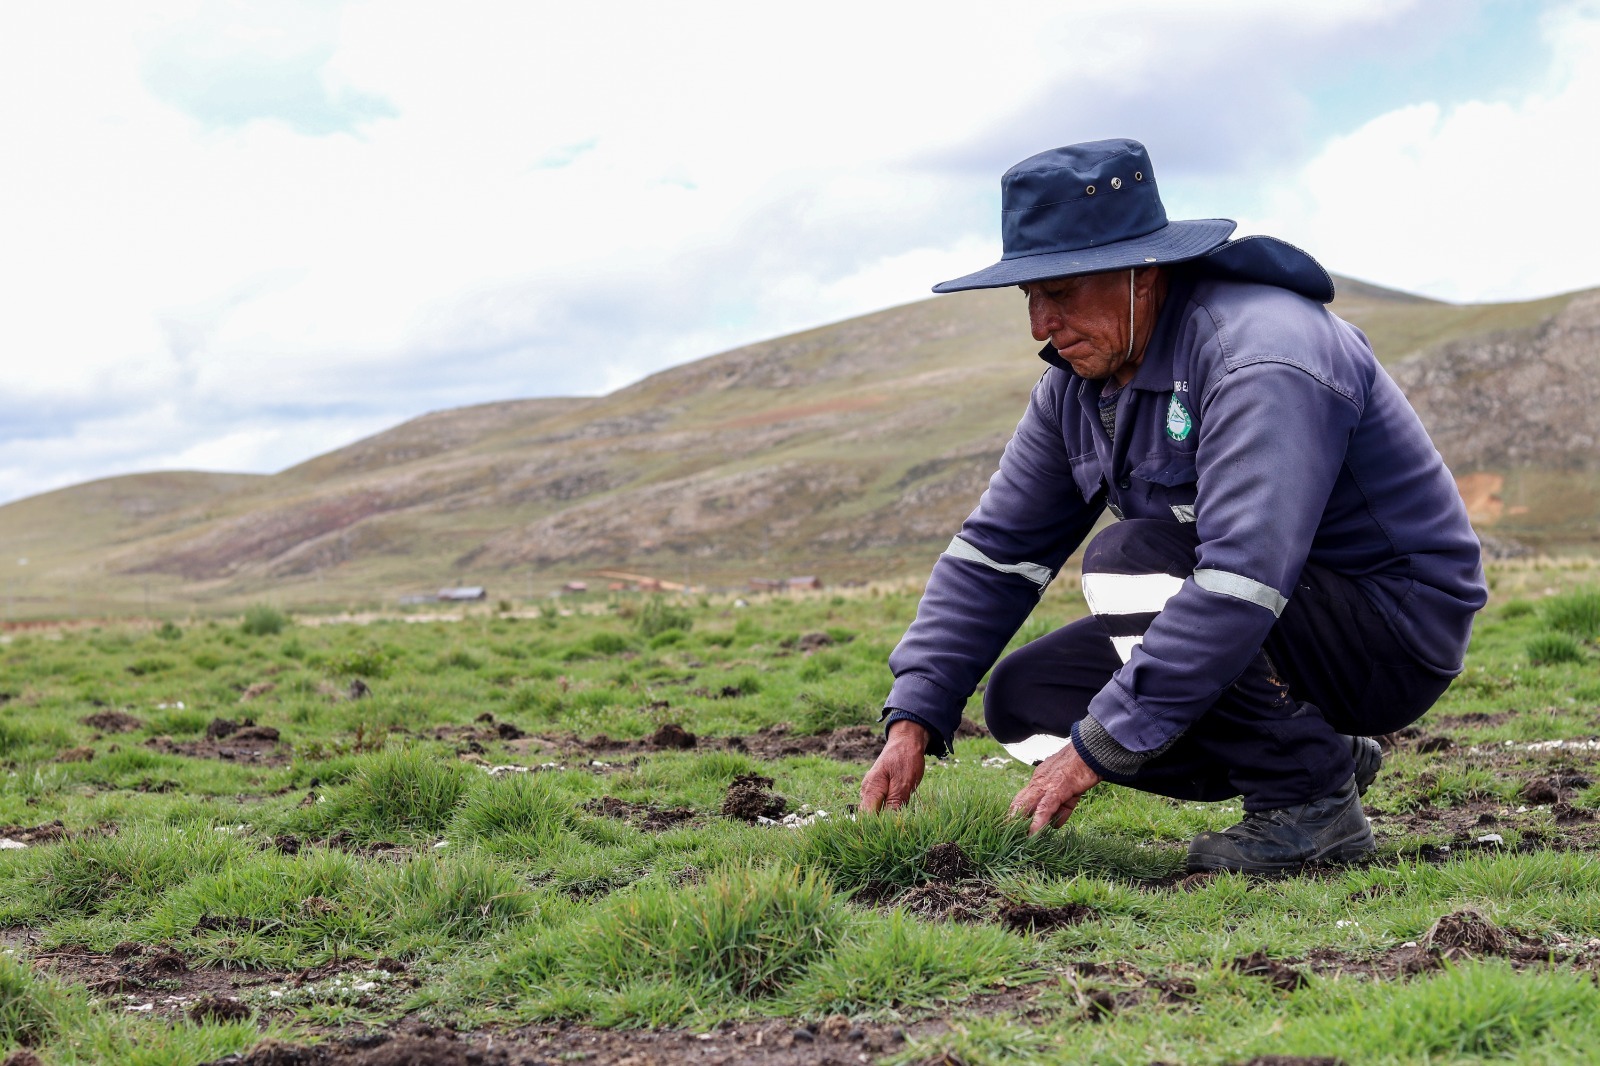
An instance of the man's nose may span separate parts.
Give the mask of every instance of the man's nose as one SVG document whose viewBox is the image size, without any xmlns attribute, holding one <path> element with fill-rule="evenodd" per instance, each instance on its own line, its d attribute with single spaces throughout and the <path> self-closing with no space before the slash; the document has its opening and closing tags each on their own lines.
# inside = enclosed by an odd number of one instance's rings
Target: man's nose
<svg viewBox="0 0 1600 1066">
<path fill-rule="evenodd" d="M 1028 308 L 1031 332 L 1034 339 L 1041 342 L 1050 340 L 1053 333 L 1061 328 L 1062 322 L 1056 302 L 1045 298 L 1039 294 L 1030 294 L 1028 300 Z"/>
</svg>

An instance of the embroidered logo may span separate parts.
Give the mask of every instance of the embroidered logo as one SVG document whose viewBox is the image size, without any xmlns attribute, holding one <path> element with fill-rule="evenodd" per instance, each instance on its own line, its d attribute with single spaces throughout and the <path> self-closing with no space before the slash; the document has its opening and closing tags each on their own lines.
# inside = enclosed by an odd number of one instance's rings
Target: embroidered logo
<svg viewBox="0 0 1600 1066">
<path fill-rule="evenodd" d="M 1175 391 L 1170 400 L 1166 417 L 1166 433 L 1173 441 L 1182 441 L 1188 437 L 1193 427 L 1192 417 Z"/>
</svg>

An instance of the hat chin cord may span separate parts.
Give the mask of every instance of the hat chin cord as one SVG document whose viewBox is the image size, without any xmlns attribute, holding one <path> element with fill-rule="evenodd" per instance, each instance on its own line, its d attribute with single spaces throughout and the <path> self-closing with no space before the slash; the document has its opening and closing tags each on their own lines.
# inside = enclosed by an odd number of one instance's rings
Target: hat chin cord
<svg viewBox="0 0 1600 1066">
<path fill-rule="evenodd" d="M 1129 268 L 1129 342 L 1127 352 L 1125 356 L 1125 365 L 1131 359 L 1134 343 L 1134 268 Z"/>
</svg>

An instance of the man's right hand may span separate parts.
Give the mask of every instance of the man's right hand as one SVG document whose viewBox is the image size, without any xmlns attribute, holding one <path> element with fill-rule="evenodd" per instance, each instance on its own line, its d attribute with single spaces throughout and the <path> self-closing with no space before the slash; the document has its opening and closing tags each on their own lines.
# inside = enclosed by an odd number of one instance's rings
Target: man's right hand
<svg viewBox="0 0 1600 1066">
<path fill-rule="evenodd" d="M 898 809 L 908 801 L 923 777 L 929 732 L 917 722 L 902 719 L 891 724 L 884 747 L 871 769 L 862 780 L 859 808 L 862 812 L 876 812 L 886 805 L 891 809 Z"/>
</svg>

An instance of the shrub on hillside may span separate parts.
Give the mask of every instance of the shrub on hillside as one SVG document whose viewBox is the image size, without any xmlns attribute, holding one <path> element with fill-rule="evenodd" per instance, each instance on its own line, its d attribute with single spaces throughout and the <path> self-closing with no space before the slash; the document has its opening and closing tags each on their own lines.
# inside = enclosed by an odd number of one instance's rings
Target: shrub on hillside
<svg viewBox="0 0 1600 1066">
<path fill-rule="evenodd" d="M 634 620 L 636 627 L 645 638 L 652 638 L 673 629 L 687 633 L 693 628 L 693 617 L 688 610 L 667 600 L 663 597 L 657 596 L 647 601 L 639 611 Z"/>
<path fill-rule="evenodd" d="M 245 611 L 240 628 L 246 635 L 257 636 L 276 635 L 290 624 L 290 619 L 282 612 L 271 606 L 263 604 L 250 605 Z"/>
</svg>

